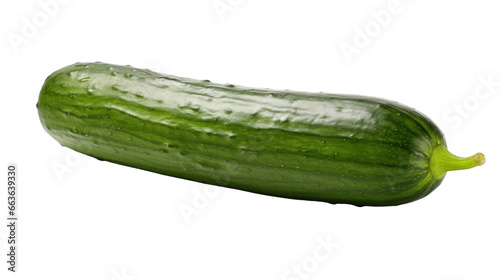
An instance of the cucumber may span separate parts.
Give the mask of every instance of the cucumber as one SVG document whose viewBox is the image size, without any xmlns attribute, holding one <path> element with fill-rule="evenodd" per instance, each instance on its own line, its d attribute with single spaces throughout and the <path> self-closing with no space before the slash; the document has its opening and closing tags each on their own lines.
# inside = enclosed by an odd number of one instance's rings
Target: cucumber
<svg viewBox="0 0 500 280">
<path fill-rule="evenodd" d="M 179 178 L 267 195 L 287 198 L 349 204 L 360 206 L 387 206 L 408 203 L 428 195 L 441 183 L 447 171 L 474 167 L 484 163 L 484 157 L 481 153 L 465 158 L 457 157 L 448 152 L 443 134 L 433 122 L 419 112 L 396 102 L 363 96 L 258 89 L 191 79 L 157 73 L 144 69 L 101 63 L 76 63 L 54 72 L 46 80 L 41 90 L 37 106 L 41 122 L 46 131 L 62 145 L 98 159 Z"/>
</svg>

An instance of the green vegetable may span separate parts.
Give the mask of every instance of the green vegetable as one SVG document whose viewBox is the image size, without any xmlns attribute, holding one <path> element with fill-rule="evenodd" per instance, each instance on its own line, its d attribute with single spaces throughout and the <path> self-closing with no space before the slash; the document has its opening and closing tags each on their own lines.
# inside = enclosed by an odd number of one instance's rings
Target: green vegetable
<svg viewBox="0 0 500 280">
<path fill-rule="evenodd" d="M 447 171 L 474 167 L 484 163 L 484 156 L 479 153 L 469 158 L 460 158 L 448 153 L 442 133 L 428 118 L 410 108 L 395 102 L 369 97 L 256 89 L 177 77 L 129 67 L 99 63 L 78 64 L 59 69 L 47 78 L 42 88 L 37 106 L 41 122 L 46 131 L 62 145 L 99 159 L 180 178 L 268 195 L 297 199 L 375 206 L 397 205 L 414 201 L 428 195 L 441 183 Z"/>
</svg>

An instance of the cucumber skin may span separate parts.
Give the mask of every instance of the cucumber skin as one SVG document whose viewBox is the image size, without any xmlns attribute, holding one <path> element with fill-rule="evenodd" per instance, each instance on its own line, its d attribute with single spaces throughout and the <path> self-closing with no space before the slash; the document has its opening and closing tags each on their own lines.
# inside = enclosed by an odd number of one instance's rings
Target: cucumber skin
<svg viewBox="0 0 500 280">
<path fill-rule="evenodd" d="M 52 73 L 46 80 L 41 90 L 37 106 L 41 122 L 46 131 L 62 145 L 98 159 L 180 178 L 262 194 L 288 198 L 350 204 L 360 206 L 389 206 L 412 202 L 426 196 L 440 184 L 443 178 L 434 179 L 428 167 L 430 154 L 436 145 L 446 144 L 442 133 L 428 118 L 408 107 L 392 101 L 360 96 L 256 89 L 177 77 L 153 72 L 149 70 L 102 63 L 76 63 Z"/>
</svg>

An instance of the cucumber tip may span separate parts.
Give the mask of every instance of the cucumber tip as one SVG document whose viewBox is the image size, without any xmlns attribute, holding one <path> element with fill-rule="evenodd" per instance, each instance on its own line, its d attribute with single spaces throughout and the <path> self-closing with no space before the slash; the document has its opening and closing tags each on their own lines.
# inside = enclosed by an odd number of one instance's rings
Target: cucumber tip
<svg viewBox="0 0 500 280">
<path fill-rule="evenodd" d="M 477 153 L 476 155 L 475 153 L 475 158 L 478 166 L 480 166 L 484 164 L 485 162 L 485 157 L 483 153 Z"/>
</svg>

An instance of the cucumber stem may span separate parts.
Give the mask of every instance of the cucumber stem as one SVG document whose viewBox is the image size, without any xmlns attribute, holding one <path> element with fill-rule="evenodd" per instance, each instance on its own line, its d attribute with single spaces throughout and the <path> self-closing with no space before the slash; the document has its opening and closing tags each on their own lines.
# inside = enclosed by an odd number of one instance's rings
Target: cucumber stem
<svg viewBox="0 0 500 280">
<path fill-rule="evenodd" d="M 436 180 L 443 178 L 447 171 L 460 170 L 467 169 L 482 165 L 485 163 L 485 157 L 483 153 L 478 153 L 472 156 L 463 158 L 452 154 L 448 150 L 444 145 L 440 144 L 440 145 L 435 146 L 431 154 L 430 159 L 429 167 L 431 172 L 433 176 Z"/>
</svg>

